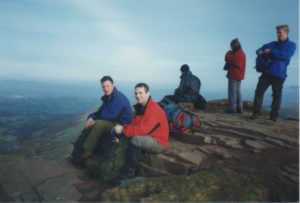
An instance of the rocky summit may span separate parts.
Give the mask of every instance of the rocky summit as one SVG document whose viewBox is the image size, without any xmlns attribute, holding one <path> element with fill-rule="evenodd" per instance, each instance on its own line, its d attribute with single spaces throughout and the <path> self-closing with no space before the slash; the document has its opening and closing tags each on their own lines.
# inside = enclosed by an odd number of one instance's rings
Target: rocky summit
<svg viewBox="0 0 300 203">
<path fill-rule="evenodd" d="M 84 117 L 77 120 L 72 120 L 72 125 L 67 128 L 60 128 L 56 131 L 51 130 L 46 140 L 38 137 L 29 142 L 26 149 L 31 148 L 30 153 L 7 155 L 0 155 L 0 201 L 27 202 L 47 202 L 82 201 L 129 202 L 133 201 L 144 202 L 160 202 L 185 201 L 193 202 L 208 201 L 234 202 L 239 201 L 254 202 L 284 202 L 299 201 L 299 121 L 295 119 L 280 119 L 276 122 L 270 120 L 267 113 L 255 120 L 250 119 L 251 113 L 251 103 L 245 101 L 243 114 L 225 114 L 226 100 L 210 101 L 205 111 L 194 110 L 200 117 L 202 126 L 193 133 L 171 135 L 169 148 L 160 155 L 144 154 L 138 167 L 135 178 L 127 180 L 116 186 L 108 185 L 106 181 L 115 177 L 124 160 L 124 153 L 126 149 L 126 138 L 122 139 L 120 144 L 109 144 L 107 151 L 88 160 L 86 169 L 76 169 L 64 159 L 72 149 L 70 142 L 74 142 L 79 134 L 79 127 L 84 121 Z"/>
</svg>

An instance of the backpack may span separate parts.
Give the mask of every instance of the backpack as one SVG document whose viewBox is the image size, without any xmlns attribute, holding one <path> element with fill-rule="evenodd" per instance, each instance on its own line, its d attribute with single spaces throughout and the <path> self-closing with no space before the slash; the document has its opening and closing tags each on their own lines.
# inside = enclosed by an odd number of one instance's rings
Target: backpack
<svg viewBox="0 0 300 203">
<path fill-rule="evenodd" d="M 200 127 L 200 120 L 199 116 L 186 109 L 181 108 L 175 103 L 170 103 L 163 106 L 163 107 L 169 122 L 170 131 L 176 133 L 176 132 L 181 133 L 194 132 L 194 128 L 195 129 Z"/>
<path fill-rule="evenodd" d="M 199 109 L 204 110 L 206 109 L 206 99 L 200 94 L 198 94 L 197 98 L 194 104 L 194 107 Z"/>
<path fill-rule="evenodd" d="M 256 60 L 256 64 L 254 68 L 255 68 L 257 72 L 261 73 L 265 72 L 265 70 L 269 69 L 271 63 L 271 59 L 270 61 L 267 56 L 263 55 L 258 55 L 260 56 L 257 56 Z"/>
</svg>

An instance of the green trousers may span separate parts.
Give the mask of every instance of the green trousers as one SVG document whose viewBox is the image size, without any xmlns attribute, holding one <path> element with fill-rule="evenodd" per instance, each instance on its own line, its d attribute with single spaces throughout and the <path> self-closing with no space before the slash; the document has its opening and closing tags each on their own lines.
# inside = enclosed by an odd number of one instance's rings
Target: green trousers
<svg viewBox="0 0 300 203">
<path fill-rule="evenodd" d="M 109 121 L 103 120 L 97 120 L 93 127 L 89 130 L 91 131 L 87 133 L 89 134 L 85 136 L 86 138 L 83 145 L 83 149 L 89 151 L 93 151 L 97 145 L 99 140 L 101 136 L 111 136 L 111 129 L 114 127 L 115 123 Z"/>
</svg>

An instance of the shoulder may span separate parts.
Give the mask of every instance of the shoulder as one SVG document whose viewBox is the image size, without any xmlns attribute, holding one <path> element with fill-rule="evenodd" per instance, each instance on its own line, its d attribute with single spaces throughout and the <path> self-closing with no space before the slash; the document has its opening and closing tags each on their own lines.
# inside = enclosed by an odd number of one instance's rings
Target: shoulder
<svg viewBox="0 0 300 203">
<path fill-rule="evenodd" d="M 296 43 L 292 41 L 289 40 L 287 43 L 288 46 L 291 47 L 296 47 Z"/>
<path fill-rule="evenodd" d="M 159 104 L 156 102 L 151 98 L 148 104 L 149 108 L 149 110 L 150 108 L 152 112 L 153 111 L 158 112 L 163 111 Z"/>
<path fill-rule="evenodd" d="M 119 99 L 124 99 L 128 100 L 129 99 L 125 96 L 126 95 L 121 92 L 122 91 L 117 90 L 114 92 L 116 98 Z"/>
<path fill-rule="evenodd" d="M 238 54 L 242 56 L 246 56 L 244 51 L 241 47 L 238 52 Z"/>
<path fill-rule="evenodd" d="M 267 48 L 271 48 L 277 45 L 278 43 L 278 41 L 271 41 L 271 42 L 264 44 L 263 47 Z"/>
<path fill-rule="evenodd" d="M 227 56 L 232 54 L 233 53 L 230 49 L 229 51 L 227 51 L 225 55 Z"/>
</svg>

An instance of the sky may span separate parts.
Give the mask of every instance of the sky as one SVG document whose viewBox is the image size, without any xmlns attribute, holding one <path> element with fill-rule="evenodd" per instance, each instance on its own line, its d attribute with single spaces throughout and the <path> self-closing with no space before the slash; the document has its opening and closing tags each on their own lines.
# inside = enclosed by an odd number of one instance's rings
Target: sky
<svg viewBox="0 0 300 203">
<path fill-rule="evenodd" d="M 299 0 L 251 0 L 246 1 L 234 0 L 99 0 L 0 0 L 0 79 L 39 80 L 85 83 L 97 81 L 104 75 L 111 75 L 114 79 L 116 84 L 121 83 L 135 84 L 139 82 L 147 82 L 150 86 L 165 87 L 178 87 L 180 73 L 179 69 L 182 64 L 188 64 L 192 72 L 201 79 L 202 87 L 207 91 L 227 91 L 227 85 L 226 72 L 222 69 L 224 65 L 224 55 L 229 49 L 230 40 L 238 37 L 247 56 L 246 77 L 242 84 L 243 88 L 255 88 L 259 75 L 254 69 L 255 51 L 264 44 L 272 41 L 277 40 L 275 26 L 282 24 L 288 24 L 290 28 L 289 38 L 297 44 L 297 50 L 288 67 L 288 77 L 284 86 L 299 86 Z"/>
</svg>

